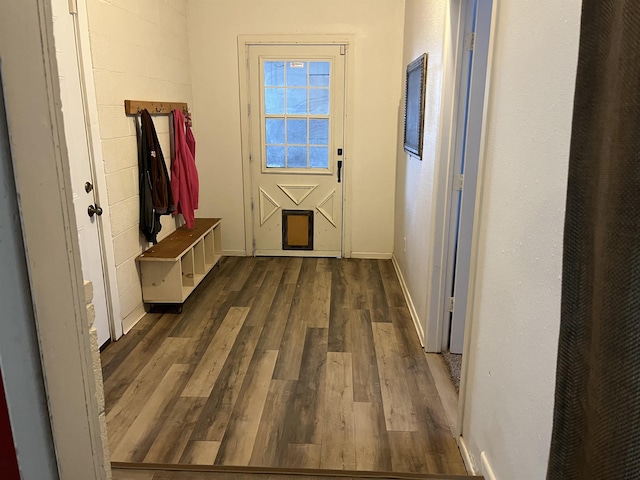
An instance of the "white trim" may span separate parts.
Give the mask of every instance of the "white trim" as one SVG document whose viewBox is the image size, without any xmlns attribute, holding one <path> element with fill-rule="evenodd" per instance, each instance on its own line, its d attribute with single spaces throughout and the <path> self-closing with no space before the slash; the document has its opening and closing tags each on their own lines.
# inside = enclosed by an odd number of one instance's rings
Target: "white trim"
<svg viewBox="0 0 640 480">
<path fill-rule="evenodd" d="M 446 296 L 445 287 L 446 233 L 446 218 L 447 200 L 450 196 L 452 185 L 448 179 L 453 166 L 451 160 L 455 146 L 455 133 L 457 105 L 457 68 L 458 42 L 462 41 L 460 33 L 463 10 L 461 5 L 465 0 L 448 0 L 445 20 L 445 31 L 443 37 L 443 60 L 442 105 L 439 124 L 440 135 L 438 139 L 434 177 L 434 203 L 433 201 L 430 243 L 433 253 L 429 267 L 431 274 L 428 279 L 427 298 L 428 311 L 425 320 L 425 351 L 430 352 L 441 352 L 442 327 L 441 320 Z M 450 34 L 449 27 L 453 23 L 452 13 L 454 6 L 457 6 L 456 35 Z M 458 40 L 454 44 L 451 40 L 452 36 Z"/>
<path fill-rule="evenodd" d="M 350 195 L 351 188 L 354 180 L 352 176 L 350 165 L 351 158 L 351 146 L 353 143 L 353 122 L 355 109 L 354 100 L 355 95 L 351 93 L 355 75 L 355 35 L 349 35 L 344 38 L 343 42 L 346 46 L 345 54 L 346 54 L 345 65 L 344 94 L 345 98 L 344 105 L 344 113 L 345 117 L 344 124 L 343 159 L 342 176 L 344 180 L 343 187 L 343 235 L 342 252 L 344 257 L 348 258 L 352 257 L 352 209 L 353 202 Z"/>
<path fill-rule="evenodd" d="M 487 456 L 486 451 L 482 451 L 480 456 L 481 464 L 481 473 L 485 476 L 485 480 L 498 480 L 491 466 Z"/>
<path fill-rule="evenodd" d="M 252 184 L 250 154 L 251 154 L 250 139 L 250 120 L 248 108 L 250 98 L 249 69 L 248 61 L 249 55 L 248 49 L 250 43 L 242 36 L 238 36 L 238 64 L 239 86 L 239 103 L 241 126 L 241 147 L 242 165 L 244 208 L 244 217 L 243 222 L 245 229 L 245 249 L 247 254 L 254 255 L 253 242 L 253 226 L 252 201 L 251 188 Z"/>
<path fill-rule="evenodd" d="M 99 419 L 100 411 L 91 349 L 75 215 L 73 204 L 69 161 L 64 134 L 59 84 L 55 53 L 51 2 L 44 0 L 26 3 L 18 0 L 1 2 L 0 31 L 5 91 L 19 206 L 24 235 L 36 327 L 38 334 L 53 437 L 60 475 L 64 479 L 105 480 L 108 466 L 105 462 Z"/>
<path fill-rule="evenodd" d="M 424 347 L 424 333 L 414 304 L 410 294 L 406 283 L 395 254 L 392 257 L 392 261 L 397 275 L 404 295 L 417 333 L 422 346 Z"/>
<path fill-rule="evenodd" d="M 238 45 L 243 47 L 246 45 L 333 45 L 348 45 L 353 44 L 355 36 L 348 34 L 343 35 L 337 34 L 328 34 L 324 35 L 310 34 L 272 34 L 265 34 L 261 35 L 238 35 Z"/>
<path fill-rule="evenodd" d="M 472 401 L 467 395 L 467 372 L 472 363 L 471 352 L 471 339 L 475 321 L 476 302 L 475 298 L 476 284 L 478 273 L 478 260 L 480 249 L 481 214 L 484 189 L 484 178 L 486 174 L 486 135 L 483 134 L 479 153 L 478 176 L 478 187 L 476 193 L 471 258 L 469 273 L 469 281 L 465 327 L 459 400 L 459 408 L 457 426 L 457 435 L 462 436 L 464 432 L 464 420 L 467 403 Z M 486 127 L 490 115 L 489 108 L 489 102 L 495 45 L 497 13 L 499 5 L 499 0 L 486 0 L 492 2 L 492 13 L 487 62 L 487 69 L 483 112 L 482 129 L 486 134 Z"/>
<path fill-rule="evenodd" d="M 270 250 L 256 250 L 255 255 L 258 256 L 289 257 L 297 257 L 320 258 L 339 258 L 341 253 L 342 252 L 336 251 L 325 251 L 303 250 L 278 250 L 274 251 Z"/>
<path fill-rule="evenodd" d="M 118 340 L 123 334 L 123 324 L 121 320 L 120 298 L 118 289 L 115 257 L 113 245 L 107 189 L 101 138 L 99 126 L 97 105 L 90 44 L 87 7 L 86 0 L 77 0 L 78 18 L 82 75 L 84 79 L 84 101 L 89 123 L 87 127 L 89 137 L 89 147 L 93 151 L 90 156 L 94 178 L 94 188 L 96 201 L 103 208 L 103 215 L 98 218 L 100 227 L 98 231 L 103 262 L 103 268 L 105 284 L 105 294 L 111 335 L 113 340 Z"/>
<path fill-rule="evenodd" d="M 248 111 L 250 96 L 250 90 L 248 68 L 248 48 L 252 45 L 345 45 L 345 85 L 343 161 L 342 175 L 343 181 L 343 205 L 342 256 L 348 258 L 352 256 L 351 247 L 351 200 L 349 196 L 349 186 L 352 181 L 349 165 L 350 149 L 353 133 L 352 123 L 353 113 L 353 97 L 350 93 L 350 87 L 353 83 L 355 35 L 305 35 L 291 34 L 289 35 L 238 35 L 237 41 L 238 49 L 238 66 L 240 98 L 241 142 L 244 206 L 245 246 L 247 254 L 254 255 L 253 240 L 254 236 L 253 217 L 251 206 L 252 170 L 250 160 L 251 149 L 250 144 L 250 121 Z"/>
<path fill-rule="evenodd" d="M 468 474 L 471 475 L 477 475 L 478 473 L 477 469 L 470 454 L 467 446 L 465 441 L 463 437 L 458 437 L 457 442 L 462 459 Z"/>
<path fill-rule="evenodd" d="M 121 323 L 124 334 L 127 334 L 147 313 L 144 306 L 144 303 L 141 303 L 129 314 L 123 319 Z"/>
<path fill-rule="evenodd" d="M 462 353 L 458 343 L 459 351 L 454 350 L 453 332 L 455 322 L 465 308 L 466 299 L 459 298 L 454 313 L 450 311 L 448 300 L 453 288 L 457 297 L 462 293 L 458 289 L 466 288 L 464 281 L 468 272 L 464 267 L 464 252 L 470 250 L 470 239 L 463 236 L 462 232 L 474 219 L 465 214 L 474 205 L 469 205 L 468 189 L 475 195 L 476 181 L 473 155 L 468 155 L 472 142 L 470 133 L 475 129 L 470 122 L 474 119 L 473 94 L 480 65 L 478 52 L 468 52 L 465 47 L 466 36 L 473 29 L 474 19 L 474 0 L 464 0 L 455 6 L 460 9 L 457 24 L 457 41 L 455 53 L 455 65 L 454 92 L 451 130 L 449 136 L 449 161 L 446 172 L 446 178 L 441 177 L 440 181 L 445 183 L 446 195 L 441 206 L 444 210 L 433 213 L 442 221 L 442 246 L 442 267 L 439 272 L 440 278 L 440 293 L 437 300 L 437 319 L 440 350 L 451 340 L 450 350 L 454 353 Z M 464 164 L 464 195 L 458 194 L 454 182 Z M 467 152 L 463 160 L 463 151 Z"/>
<path fill-rule="evenodd" d="M 386 259 L 384 260 L 392 259 L 393 255 L 392 253 L 384 252 L 351 252 L 350 258 L 361 259 Z"/>
<path fill-rule="evenodd" d="M 222 253 L 223 256 L 242 256 L 242 257 L 246 256 L 250 256 L 247 251 L 243 250 L 223 250 Z"/>
<path fill-rule="evenodd" d="M 21 219 L 15 212 L 19 212 L 14 170 L 12 162 L 10 134 L 6 123 L 12 119 L 6 117 L 4 89 L 0 83 L 0 176 L 3 180 L 0 184 L 0 240 L 2 255 L 0 270 L 0 304 L 10 321 L 1 322 L 0 347 L 0 368 L 1 372 L 0 389 L 4 388 L 13 437 L 15 451 L 29 453 L 17 458 L 20 473 L 24 479 L 58 480 L 58 471 L 51 430 L 37 335 L 34 325 L 33 301 L 30 290 Z M 0 8 L 0 15 L 11 16 Z M 0 46 L 0 56 L 4 56 L 4 48 Z M 0 28 L 4 28 L 0 17 Z M 9 455 L 3 451 L 0 456 Z"/>
</svg>

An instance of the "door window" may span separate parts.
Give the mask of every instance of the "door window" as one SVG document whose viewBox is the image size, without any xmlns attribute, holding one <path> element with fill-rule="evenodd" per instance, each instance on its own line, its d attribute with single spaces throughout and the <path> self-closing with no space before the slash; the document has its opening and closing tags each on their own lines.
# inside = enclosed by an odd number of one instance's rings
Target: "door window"
<svg viewBox="0 0 640 480">
<path fill-rule="evenodd" d="M 288 60 L 263 60 L 263 85 L 264 93 L 261 116 L 263 122 L 264 142 L 263 146 L 265 166 L 268 170 L 309 169 L 320 169 L 329 170 L 330 93 L 331 83 L 331 62 L 326 60 L 314 61 Z"/>
</svg>

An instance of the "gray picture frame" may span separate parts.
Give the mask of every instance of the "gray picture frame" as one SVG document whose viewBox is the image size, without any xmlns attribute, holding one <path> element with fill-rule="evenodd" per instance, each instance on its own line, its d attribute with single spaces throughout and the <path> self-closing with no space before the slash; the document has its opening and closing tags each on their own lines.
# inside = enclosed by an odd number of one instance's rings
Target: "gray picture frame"
<svg viewBox="0 0 640 480">
<path fill-rule="evenodd" d="M 427 68 L 428 58 L 428 54 L 424 53 L 408 65 L 406 71 L 405 98 L 404 144 L 404 149 L 408 154 L 421 160 L 423 156 L 424 120 Z"/>
</svg>

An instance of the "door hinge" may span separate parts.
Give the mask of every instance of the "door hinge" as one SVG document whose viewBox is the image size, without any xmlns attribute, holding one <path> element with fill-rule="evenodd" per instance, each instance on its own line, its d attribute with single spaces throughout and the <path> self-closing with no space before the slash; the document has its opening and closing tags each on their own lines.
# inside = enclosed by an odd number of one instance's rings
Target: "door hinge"
<svg viewBox="0 0 640 480">
<path fill-rule="evenodd" d="M 454 190 L 458 191 L 462 191 L 463 190 L 464 180 L 464 174 L 456 174 L 454 178 Z"/>
<path fill-rule="evenodd" d="M 251 104 L 249 104 L 248 107 L 248 114 L 250 117 L 251 113 Z"/>
<path fill-rule="evenodd" d="M 253 253 L 255 253 L 256 249 L 256 242 L 255 237 L 252 241 Z"/>
<path fill-rule="evenodd" d="M 345 55 L 346 53 L 346 45 L 341 45 L 340 48 L 340 55 Z"/>
<path fill-rule="evenodd" d="M 78 13 L 77 0 L 69 0 L 69 13 L 73 15 L 75 15 Z"/>
<path fill-rule="evenodd" d="M 465 51 L 473 51 L 475 47 L 475 41 L 476 35 L 475 37 L 475 32 L 468 32 L 465 36 Z"/>
<path fill-rule="evenodd" d="M 251 208 L 253 212 L 255 208 L 255 204 L 253 198 L 251 200 Z"/>
<path fill-rule="evenodd" d="M 450 297 L 449 300 L 448 306 L 448 310 L 449 312 L 453 312 L 454 311 L 455 303 L 455 297 Z"/>
</svg>

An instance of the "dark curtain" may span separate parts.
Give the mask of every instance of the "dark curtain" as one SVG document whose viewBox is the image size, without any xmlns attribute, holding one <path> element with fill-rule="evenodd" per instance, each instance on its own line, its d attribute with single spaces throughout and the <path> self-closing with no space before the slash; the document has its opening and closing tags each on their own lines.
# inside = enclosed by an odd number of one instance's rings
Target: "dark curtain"
<svg viewBox="0 0 640 480">
<path fill-rule="evenodd" d="M 572 132 L 564 239 L 561 321 L 556 383 L 554 420 L 547 479 L 640 479 L 640 0 L 584 0 Z"/>
</svg>

